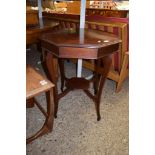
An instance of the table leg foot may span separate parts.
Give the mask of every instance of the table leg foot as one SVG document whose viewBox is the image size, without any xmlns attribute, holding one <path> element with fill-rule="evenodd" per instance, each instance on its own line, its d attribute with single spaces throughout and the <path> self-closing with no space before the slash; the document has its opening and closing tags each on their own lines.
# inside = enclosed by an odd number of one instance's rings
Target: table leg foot
<svg viewBox="0 0 155 155">
<path fill-rule="evenodd" d="M 95 66 L 94 77 L 93 81 L 94 91 L 94 95 L 87 90 L 84 90 L 84 91 L 95 103 L 96 112 L 97 116 L 97 120 L 98 122 L 101 118 L 100 113 L 100 103 L 102 91 L 104 85 L 106 80 L 107 75 L 109 71 L 111 64 L 111 57 L 109 56 L 107 56 L 103 58 L 95 61 Z"/>
<path fill-rule="evenodd" d="M 101 120 L 101 116 L 98 116 L 97 119 L 97 121 L 100 121 Z"/>
<path fill-rule="evenodd" d="M 101 119 L 100 110 L 100 102 L 99 102 L 95 103 L 97 118 L 97 122 L 98 121 Z"/>
</svg>

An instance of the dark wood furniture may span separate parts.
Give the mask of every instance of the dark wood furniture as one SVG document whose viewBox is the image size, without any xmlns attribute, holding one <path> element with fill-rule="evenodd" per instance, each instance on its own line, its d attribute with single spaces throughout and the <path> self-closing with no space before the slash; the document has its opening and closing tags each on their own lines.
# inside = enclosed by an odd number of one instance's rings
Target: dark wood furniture
<svg viewBox="0 0 155 155">
<path fill-rule="evenodd" d="M 38 40 L 40 36 L 44 33 L 46 33 L 52 31 L 54 27 L 58 26 L 58 22 L 51 21 L 49 20 L 44 20 L 44 19 L 41 21 L 38 20 L 38 24 L 33 25 L 29 24 L 27 24 L 26 29 L 26 45 L 34 44 L 39 43 L 39 40 Z"/>
<path fill-rule="evenodd" d="M 43 18 L 42 21 L 39 21 L 38 19 L 38 24 L 30 24 L 31 22 L 28 23 L 26 29 L 26 43 L 27 47 L 32 44 L 36 44 L 37 46 L 38 51 L 40 51 L 41 50 L 40 45 L 40 43 L 39 38 L 42 34 L 47 33 L 54 31 L 54 27 L 55 29 L 59 24 L 58 22 L 54 21 L 53 21 L 46 19 Z M 57 69 L 57 63 L 55 60 L 55 66 Z M 32 18 L 35 18 L 36 16 L 34 17 L 33 15 Z M 31 18 L 29 17 L 30 18 L 29 20 L 29 22 Z M 42 60 L 42 57 L 41 58 Z"/>
<path fill-rule="evenodd" d="M 90 16 L 86 16 L 86 19 L 85 28 L 93 29 L 102 31 L 112 33 L 118 36 L 122 41 L 121 45 L 118 52 L 115 52 L 112 56 L 112 65 L 108 74 L 108 78 L 114 81 L 116 85 L 115 93 L 116 92 L 120 92 L 124 82 L 124 80 L 126 80 L 129 74 L 129 67 L 126 68 L 127 72 L 125 72 L 126 74 L 123 78 L 122 75 L 124 74 L 121 74 L 123 66 L 124 62 L 123 64 L 127 52 L 129 51 L 129 18 L 108 17 L 106 17 L 98 15 L 92 15 Z M 44 11 L 43 14 L 44 18 L 46 18 L 52 21 L 56 21 L 59 22 L 59 26 L 55 28 L 61 29 L 66 28 L 79 28 L 79 21 L 80 17 L 79 15 L 71 14 L 45 13 Z M 94 64 L 92 60 L 91 63 L 87 61 L 83 61 L 83 67 L 87 68 L 93 71 L 94 69 Z"/>
<path fill-rule="evenodd" d="M 43 35 L 41 38 L 41 45 L 43 50 L 45 62 L 44 66 L 48 77 L 55 85 L 54 90 L 54 99 L 55 109 L 54 114 L 57 118 L 58 103 L 59 99 L 65 95 L 70 91 L 76 89 L 82 89 L 90 98 L 94 100 L 97 114 L 97 120 L 100 120 L 101 116 L 100 115 L 100 102 L 102 90 L 104 84 L 112 62 L 111 58 L 111 54 L 119 49 L 120 40 L 112 34 L 106 33 L 100 31 L 87 29 L 75 29 L 72 28 L 68 29 L 59 30 L 55 32 Z M 90 59 L 94 59 L 96 64 L 93 79 L 87 80 L 84 78 L 74 77 L 69 79 L 65 76 L 64 65 L 64 58 L 71 58 Z M 58 62 L 60 67 L 61 81 L 61 89 L 62 93 L 58 94 L 56 83 L 57 81 L 55 75 L 55 70 L 53 61 L 55 57 L 58 58 Z M 94 95 L 88 90 L 90 82 L 93 82 L 94 86 Z"/>
<path fill-rule="evenodd" d="M 129 10 L 115 10 L 107 9 L 93 8 L 87 8 L 86 11 L 86 15 L 90 16 L 93 15 L 98 15 L 106 17 L 112 17 L 127 18 L 128 16 Z"/>
<path fill-rule="evenodd" d="M 48 80 L 45 78 L 34 69 L 30 66 L 28 65 L 26 69 L 26 104 L 28 104 L 27 108 L 28 107 L 33 107 L 34 102 L 35 104 L 38 108 L 39 108 L 46 118 L 45 122 L 42 128 L 36 133 L 32 136 L 26 139 L 26 142 L 27 144 L 46 133 L 51 132 L 53 127 L 54 110 L 53 103 L 53 89 L 54 85 Z M 34 99 L 34 97 L 42 93 L 44 92 L 46 93 L 47 107 L 47 112 L 43 109 L 39 103 Z"/>
</svg>

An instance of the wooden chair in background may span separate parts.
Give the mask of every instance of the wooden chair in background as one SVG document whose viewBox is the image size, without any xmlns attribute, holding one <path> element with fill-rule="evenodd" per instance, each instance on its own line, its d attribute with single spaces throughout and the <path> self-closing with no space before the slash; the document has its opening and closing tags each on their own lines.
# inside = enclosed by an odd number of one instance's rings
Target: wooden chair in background
<svg viewBox="0 0 155 155">
<path fill-rule="evenodd" d="M 119 92 L 121 89 L 123 83 L 127 76 L 129 76 L 129 67 L 128 69 L 129 61 L 129 52 L 126 52 L 124 57 L 121 69 L 119 78 L 116 89 L 116 92 Z"/>
</svg>

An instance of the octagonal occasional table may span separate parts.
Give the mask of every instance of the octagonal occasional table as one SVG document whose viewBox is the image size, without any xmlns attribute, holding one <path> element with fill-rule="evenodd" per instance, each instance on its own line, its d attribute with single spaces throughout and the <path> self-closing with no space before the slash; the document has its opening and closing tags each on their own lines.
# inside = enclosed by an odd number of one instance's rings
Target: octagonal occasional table
<svg viewBox="0 0 155 155">
<path fill-rule="evenodd" d="M 112 34 L 100 31 L 87 29 L 75 29 L 71 28 L 67 29 L 58 30 L 54 32 L 43 35 L 40 39 L 41 41 L 41 45 L 44 57 L 44 68 L 46 72 L 49 79 L 55 84 L 54 91 L 54 114 L 57 118 L 58 105 L 59 99 L 64 96 L 70 91 L 76 89 L 81 89 L 94 101 L 96 109 L 97 117 L 98 122 L 101 118 L 100 113 L 100 101 L 103 87 L 109 70 L 111 65 L 112 60 L 111 56 L 113 52 L 115 52 L 119 49 L 119 45 L 121 41 L 117 37 Z M 69 58 L 86 59 L 93 59 L 95 63 L 93 77 L 88 80 L 83 77 L 73 77 L 69 79 L 65 76 L 64 63 L 64 59 L 71 59 Z M 57 86 L 56 71 L 54 67 L 54 59 L 58 57 L 59 68 L 60 66 L 61 84 L 61 90 L 62 92 L 58 94 Z M 93 82 L 94 93 L 89 92 L 89 86 L 90 82 Z"/>
</svg>

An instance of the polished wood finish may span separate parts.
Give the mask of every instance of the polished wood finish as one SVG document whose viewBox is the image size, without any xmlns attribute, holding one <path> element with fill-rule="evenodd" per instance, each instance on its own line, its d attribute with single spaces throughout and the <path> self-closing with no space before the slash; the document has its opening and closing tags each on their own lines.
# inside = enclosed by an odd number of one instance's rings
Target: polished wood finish
<svg viewBox="0 0 155 155">
<path fill-rule="evenodd" d="M 127 51 L 129 51 L 129 20 L 130 19 L 126 18 L 106 17 L 98 15 L 94 15 L 90 16 L 86 16 L 86 22 L 85 27 L 97 30 L 104 31 L 115 34 L 116 35 L 122 40 L 122 42 L 118 52 L 114 53 L 112 56 L 112 64 L 110 70 L 108 74 L 108 78 L 116 82 L 116 92 L 120 92 L 118 91 L 118 83 L 122 82 L 121 85 L 122 85 L 124 80 L 122 81 L 121 78 L 120 74 L 122 70 L 122 64 L 124 61 L 125 56 Z M 79 28 L 79 16 L 74 14 L 58 14 L 54 13 L 54 14 L 44 12 L 43 15 L 44 16 L 52 21 L 58 21 L 59 23 L 59 27 L 58 25 L 57 29 L 70 28 Z M 94 71 L 94 62 L 92 61 L 83 61 L 83 67 L 85 67 L 93 71 Z M 126 79 L 127 77 L 128 76 L 124 77 Z M 74 58 L 74 62 L 76 62 L 75 60 Z"/>
<path fill-rule="evenodd" d="M 129 10 L 113 10 L 109 9 L 95 8 L 87 8 L 86 11 L 86 15 L 90 16 L 93 15 L 98 15 L 106 17 L 113 17 L 126 18 L 128 16 Z"/>
<path fill-rule="evenodd" d="M 59 99 L 66 95 L 70 91 L 74 89 L 83 89 L 86 94 L 95 102 L 95 104 L 97 115 L 97 120 L 100 120 L 101 116 L 100 115 L 100 101 L 102 90 L 104 84 L 112 62 L 111 58 L 111 54 L 119 49 L 119 44 L 121 41 L 115 36 L 111 34 L 99 31 L 87 29 L 76 29 L 70 28 L 72 29 L 65 29 L 53 32 L 53 33 L 46 34 L 41 37 L 41 45 L 44 52 L 45 63 L 44 67 L 48 77 L 55 85 L 54 90 L 54 96 L 55 110 L 54 114 L 57 118 L 58 103 Z M 65 76 L 64 63 L 64 58 L 70 59 L 71 58 L 92 59 L 96 60 L 97 64 L 95 67 L 94 75 L 91 80 L 87 80 L 82 77 L 80 78 L 72 77 L 74 78 L 69 79 Z M 58 94 L 56 82 L 57 82 L 55 74 L 54 62 L 54 58 L 58 58 L 58 62 L 60 67 L 61 81 L 61 87 L 62 93 Z M 90 81 L 94 83 L 95 94 L 92 94 L 88 89 Z M 102 68 L 99 73 L 98 68 L 102 66 Z M 84 35 L 79 35 L 82 34 Z"/>
<path fill-rule="evenodd" d="M 30 137 L 26 139 L 26 142 L 27 144 L 31 142 L 37 138 L 47 133 L 52 131 L 53 125 L 53 116 L 54 118 L 53 111 L 54 107 L 53 102 L 53 90 L 54 84 L 52 84 L 49 80 L 44 77 L 34 69 L 30 66 L 28 65 L 26 69 L 26 100 L 27 100 L 26 104 L 31 103 L 35 104 L 40 110 L 44 115 L 46 119 L 44 124 L 42 128 L 40 130 Z M 39 95 L 39 94 L 43 93 L 44 91 L 46 94 L 47 106 L 47 110 L 46 112 L 39 103 L 35 100 L 35 96 Z M 29 104 L 27 107 L 28 108 L 30 108 Z"/>
<path fill-rule="evenodd" d="M 68 29 L 64 29 L 56 31 L 51 33 L 45 34 L 41 36 L 41 46 L 48 49 L 49 50 L 53 50 L 52 53 L 56 56 L 60 58 L 79 58 L 79 57 L 83 59 L 96 59 L 101 58 L 114 52 L 113 50 L 117 51 L 117 50 L 119 46 L 118 42 L 121 42 L 115 35 L 108 33 L 100 31 L 88 29 L 79 29 L 70 28 Z M 81 38 L 85 39 L 81 42 L 80 35 L 80 31 L 79 30 L 83 31 L 84 30 L 84 36 L 81 36 Z"/>
</svg>

